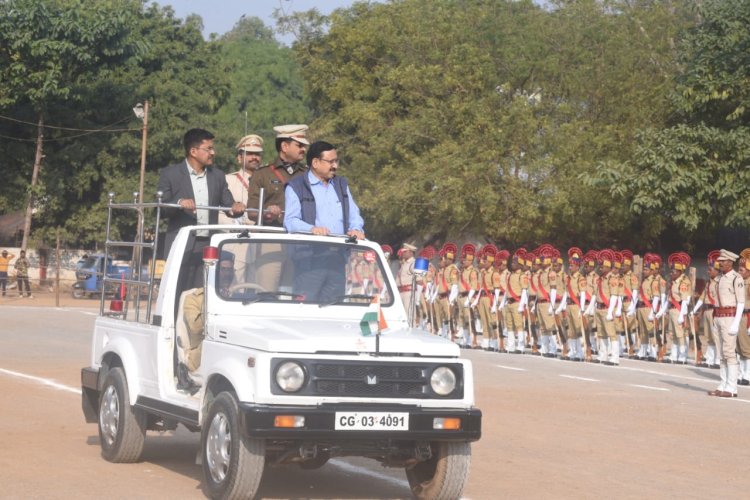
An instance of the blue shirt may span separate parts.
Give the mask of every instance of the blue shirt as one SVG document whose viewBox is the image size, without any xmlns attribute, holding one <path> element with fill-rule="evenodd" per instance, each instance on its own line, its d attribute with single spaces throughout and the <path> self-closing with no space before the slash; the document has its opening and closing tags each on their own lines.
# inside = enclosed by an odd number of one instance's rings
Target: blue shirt
<svg viewBox="0 0 750 500">
<path fill-rule="evenodd" d="M 343 220 L 343 212 L 340 201 L 332 184 L 325 184 L 309 170 L 306 174 L 310 183 L 316 206 L 316 217 L 314 226 L 302 220 L 301 215 L 301 206 L 300 201 L 294 190 L 287 186 L 285 190 L 285 203 L 284 226 L 288 232 L 298 232 L 311 231 L 313 227 L 326 227 L 333 234 L 345 234 L 351 230 L 364 231 L 364 220 L 347 186 L 347 191 L 349 202 L 349 227 L 344 229 Z"/>
</svg>

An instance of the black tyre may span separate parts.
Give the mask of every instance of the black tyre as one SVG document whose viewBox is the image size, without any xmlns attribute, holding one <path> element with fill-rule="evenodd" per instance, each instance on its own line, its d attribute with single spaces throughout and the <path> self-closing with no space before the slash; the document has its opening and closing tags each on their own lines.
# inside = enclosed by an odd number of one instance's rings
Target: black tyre
<svg viewBox="0 0 750 500">
<path fill-rule="evenodd" d="M 126 377 L 122 368 L 117 367 L 110 370 L 107 374 L 100 394 L 99 407 L 99 433 L 102 455 L 108 461 L 118 463 L 131 463 L 139 460 L 144 446 L 146 422 L 146 416 L 142 411 L 132 407 L 129 400 Z"/>
<path fill-rule="evenodd" d="M 465 442 L 439 442 L 432 444 L 432 457 L 428 460 L 406 469 L 406 474 L 414 497 L 418 499 L 441 500 L 453 500 L 461 498 L 468 475 L 471 459 L 471 451 L 470 444 Z"/>
<path fill-rule="evenodd" d="M 78 288 L 74 287 L 72 290 L 72 297 L 75 299 L 81 299 L 85 298 L 87 294 L 86 293 L 82 288 Z"/>
<path fill-rule="evenodd" d="M 239 424 L 239 407 L 235 396 L 227 392 L 221 392 L 211 404 L 203 423 L 201 436 L 202 452 L 202 464 L 207 494 L 212 498 L 227 500 L 255 498 L 262 476 L 265 462 L 265 444 L 263 440 L 244 437 Z"/>
</svg>

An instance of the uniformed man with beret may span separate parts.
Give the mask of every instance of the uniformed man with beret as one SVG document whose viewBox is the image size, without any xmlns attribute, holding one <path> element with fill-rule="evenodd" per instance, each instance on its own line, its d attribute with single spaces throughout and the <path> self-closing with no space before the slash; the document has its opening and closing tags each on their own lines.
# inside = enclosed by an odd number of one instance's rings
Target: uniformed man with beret
<svg viewBox="0 0 750 500">
<path fill-rule="evenodd" d="M 750 385 L 750 283 L 750 248 L 746 248 L 741 252 L 739 262 L 739 273 L 744 281 L 745 295 L 745 307 L 737 337 L 737 349 L 740 357 L 739 366 L 738 384 L 743 385 Z"/>
<path fill-rule="evenodd" d="M 400 266 L 396 278 L 398 290 L 408 315 L 412 313 L 412 307 L 414 307 L 414 315 L 415 323 L 417 322 L 416 311 L 416 303 L 412 304 L 414 268 L 415 259 L 414 254 L 417 248 L 414 244 L 405 241 L 399 251 Z"/>
<path fill-rule="evenodd" d="M 691 259 L 685 252 L 677 252 L 670 255 L 668 259 L 671 280 L 666 303 L 661 307 L 668 307 L 669 313 L 668 322 L 670 331 L 672 335 L 672 343 L 669 358 L 664 358 L 664 362 L 687 364 L 687 343 L 684 326 L 688 311 L 688 306 L 692 293 L 692 286 L 690 278 L 685 274 L 685 270 L 689 267 Z"/>
<path fill-rule="evenodd" d="M 720 250 L 712 250 L 707 257 L 707 270 L 708 278 L 704 287 L 693 309 L 692 314 L 694 316 L 698 315 L 698 334 L 702 333 L 705 339 L 706 348 L 704 353 L 705 357 L 701 359 L 700 352 L 696 362 L 699 366 L 719 369 L 719 355 L 717 351 L 717 347 L 718 341 L 713 319 L 713 311 L 717 304 L 717 292 L 718 280 L 720 275 L 719 266 L 717 259 L 720 254 Z"/>
<path fill-rule="evenodd" d="M 718 331 L 719 343 L 719 350 L 721 354 L 720 375 L 720 383 L 717 389 L 708 392 L 709 395 L 727 398 L 736 397 L 737 393 L 738 364 L 736 353 L 737 336 L 744 311 L 746 297 L 745 284 L 741 275 L 732 268 L 739 256 L 727 250 L 722 249 L 718 258 L 721 274 L 719 278 L 717 295 L 718 305 L 714 309 L 714 322 Z"/>
<path fill-rule="evenodd" d="M 470 243 L 462 245 L 461 252 L 461 260 L 462 266 L 459 279 L 459 297 L 457 301 L 458 308 L 459 326 L 462 333 L 462 345 L 465 347 L 470 347 L 474 348 L 478 347 L 476 336 L 473 314 L 473 300 L 479 289 L 479 275 L 474 263 L 476 252 L 476 246 Z"/>
<path fill-rule="evenodd" d="M 510 273 L 507 274 L 507 281 L 505 285 L 506 297 L 503 301 L 505 314 L 504 319 L 508 334 L 508 340 L 506 344 L 506 353 L 524 353 L 526 341 L 525 317 L 527 312 L 529 279 L 523 268 L 526 262 L 526 252 L 525 248 L 519 248 L 512 257 Z"/>
</svg>

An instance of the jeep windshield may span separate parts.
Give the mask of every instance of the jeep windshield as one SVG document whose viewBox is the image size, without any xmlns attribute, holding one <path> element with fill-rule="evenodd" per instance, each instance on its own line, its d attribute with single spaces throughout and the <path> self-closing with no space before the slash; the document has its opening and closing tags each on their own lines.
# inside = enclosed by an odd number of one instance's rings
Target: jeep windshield
<svg viewBox="0 0 750 500">
<path fill-rule="evenodd" d="M 224 240 L 219 248 L 219 257 L 214 283 L 216 294 L 224 300 L 240 302 L 246 305 L 262 302 L 292 302 L 323 305 L 369 305 L 377 295 L 383 305 L 389 305 L 394 301 L 380 257 L 372 248 L 341 242 L 325 242 L 271 241 L 255 239 Z"/>
</svg>

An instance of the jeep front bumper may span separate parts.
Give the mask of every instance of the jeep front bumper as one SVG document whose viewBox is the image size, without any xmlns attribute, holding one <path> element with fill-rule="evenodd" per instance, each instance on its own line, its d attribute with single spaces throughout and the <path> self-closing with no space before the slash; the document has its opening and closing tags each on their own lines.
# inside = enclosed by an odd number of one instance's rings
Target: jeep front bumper
<svg viewBox="0 0 750 500">
<path fill-rule="evenodd" d="M 249 436 L 256 438 L 319 440 L 380 439 L 432 441 L 475 441 L 481 438 L 481 410 L 473 408 L 467 409 L 424 408 L 406 405 L 355 405 L 349 404 L 323 405 L 315 407 L 301 406 L 276 406 L 241 403 L 240 410 L 243 416 L 243 426 Z M 391 413 L 408 414 L 408 429 L 400 430 L 342 430 L 336 428 L 336 417 L 346 412 L 355 412 L 387 414 Z M 289 428 L 276 425 L 277 417 L 301 417 L 305 420 L 302 426 Z M 450 419 L 461 422 L 457 429 L 435 429 L 436 419 Z"/>
</svg>

